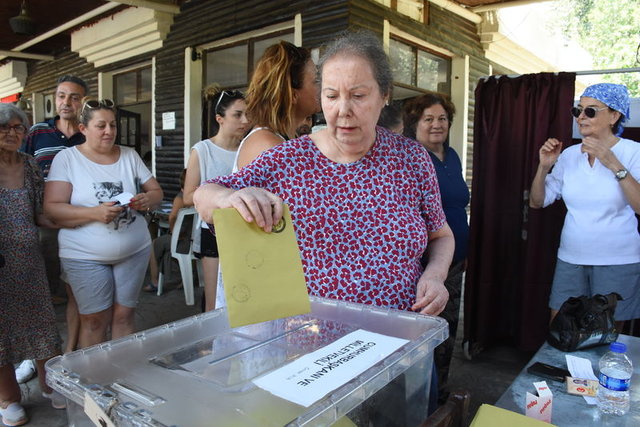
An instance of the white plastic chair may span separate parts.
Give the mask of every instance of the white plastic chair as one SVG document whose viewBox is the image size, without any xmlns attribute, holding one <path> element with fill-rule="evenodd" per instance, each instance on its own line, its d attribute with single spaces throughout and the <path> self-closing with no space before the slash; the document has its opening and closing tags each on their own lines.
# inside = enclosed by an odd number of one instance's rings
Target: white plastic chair
<svg viewBox="0 0 640 427">
<path fill-rule="evenodd" d="M 203 281 L 202 264 L 201 260 L 195 257 L 193 253 L 193 239 L 194 233 L 200 233 L 198 225 L 196 209 L 194 207 L 179 209 L 171 238 L 171 256 L 178 260 L 185 297 L 186 305 L 194 305 L 194 294 L 193 279 L 192 260 L 196 261 L 197 272 L 199 281 L 199 286 L 203 288 Z M 158 289 L 157 296 L 162 294 L 164 278 L 164 273 L 160 272 L 158 283 Z"/>
</svg>

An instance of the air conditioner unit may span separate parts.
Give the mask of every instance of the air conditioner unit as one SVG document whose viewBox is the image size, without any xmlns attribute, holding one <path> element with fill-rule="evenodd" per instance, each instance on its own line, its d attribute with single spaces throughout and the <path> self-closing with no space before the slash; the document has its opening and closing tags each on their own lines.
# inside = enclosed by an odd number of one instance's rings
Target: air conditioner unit
<svg viewBox="0 0 640 427">
<path fill-rule="evenodd" d="M 44 117 L 47 119 L 55 117 L 56 113 L 55 101 L 54 94 L 49 94 L 51 95 L 45 95 L 44 98 Z"/>
</svg>

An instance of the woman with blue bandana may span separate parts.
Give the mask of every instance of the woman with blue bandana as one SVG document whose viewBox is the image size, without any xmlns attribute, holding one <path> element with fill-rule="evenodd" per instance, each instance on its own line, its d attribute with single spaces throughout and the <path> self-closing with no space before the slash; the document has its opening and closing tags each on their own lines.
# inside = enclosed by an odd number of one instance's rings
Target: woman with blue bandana
<svg viewBox="0 0 640 427">
<path fill-rule="evenodd" d="M 546 207 L 561 197 L 566 204 L 567 212 L 562 231 L 558 257 L 549 304 L 552 320 L 566 299 L 572 296 L 617 293 L 623 297 L 616 307 L 615 317 L 617 321 L 640 318 L 640 241 L 635 214 L 640 213 L 640 143 L 622 138 L 623 123 L 629 119 L 629 95 L 625 85 L 602 83 L 589 86 L 582 95 L 578 106 L 571 109 L 582 137 L 582 143 L 572 146 L 561 152 L 563 143 L 554 138 L 548 138 L 539 151 L 540 162 L 531 188 L 530 203 L 531 208 Z"/>
</svg>

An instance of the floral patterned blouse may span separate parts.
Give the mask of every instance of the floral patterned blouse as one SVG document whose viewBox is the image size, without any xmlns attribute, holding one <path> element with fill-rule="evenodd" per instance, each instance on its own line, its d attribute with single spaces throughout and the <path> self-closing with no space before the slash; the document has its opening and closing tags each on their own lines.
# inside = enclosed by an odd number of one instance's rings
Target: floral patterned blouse
<svg viewBox="0 0 640 427">
<path fill-rule="evenodd" d="M 420 258 L 427 246 L 427 233 L 437 231 L 445 222 L 435 170 L 426 150 L 416 142 L 378 127 L 376 141 L 368 153 L 356 162 L 347 164 L 336 163 L 324 156 L 308 136 L 285 142 L 265 152 L 253 162 L 234 174 L 208 181 L 236 189 L 253 186 L 263 188 L 279 196 L 289 205 L 297 237 L 309 293 L 318 296 L 406 310 L 415 302 L 417 282 L 422 273 Z"/>
</svg>

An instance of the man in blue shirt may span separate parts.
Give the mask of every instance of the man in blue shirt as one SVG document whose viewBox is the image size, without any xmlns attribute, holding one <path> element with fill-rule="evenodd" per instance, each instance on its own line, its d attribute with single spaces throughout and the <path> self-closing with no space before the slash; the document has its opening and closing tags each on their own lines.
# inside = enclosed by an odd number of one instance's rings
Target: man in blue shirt
<svg viewBox="0 0 640 427">
<path fill-rule="evenodd" d="M 40 167 L 46 180 L 52 160 L 57 153 L 61 150 L 84 142 L 85 138 L 78 128 L 78 116 L 82 107 L 82 100 L 87 93 L 87 85 L 82 79 L 67 74 L 59 79 L 55 94 L 55 103 L 58 116 L 54 118 L 32 125 L 21 150 L 33 156 Z"/>
</svg>

